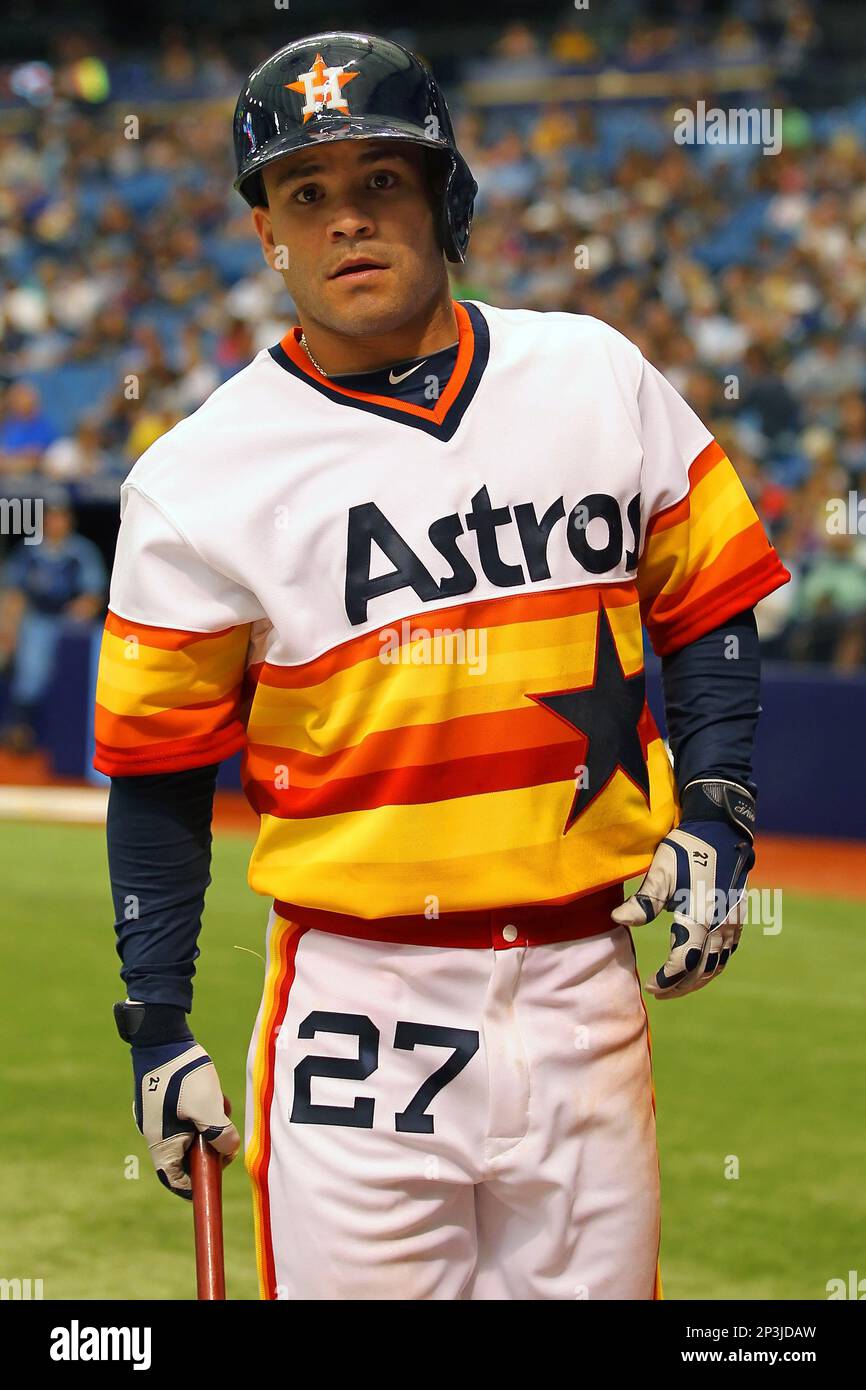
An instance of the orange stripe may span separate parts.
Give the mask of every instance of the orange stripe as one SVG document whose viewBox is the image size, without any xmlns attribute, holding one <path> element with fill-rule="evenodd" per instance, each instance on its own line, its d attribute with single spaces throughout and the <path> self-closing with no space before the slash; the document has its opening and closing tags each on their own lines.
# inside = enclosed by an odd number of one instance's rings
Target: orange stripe
<svg viewBox="0 0 866 1390">
<path fill-rule="evenodd" d="M 319 788 L 334 778 L 358 777 L 402 766 L 435 766 L 478 755 L 479 750 L 500 756 L 538 747 L 547 749 L 557 741 L 573 747 L 575 734 L 551 723 L 550 712 L 527 700 L 526 708 L 459 716 L 442 721 L 368 733 L 360 743 L 318 755 L 290 748 L 250 741 L 248 765 L 251 777 L 273 780 L 274 765 L 287 766 L 292 785 L 305 789 Z"/>
<path fill-rule="evenodd" d="M 144 646 L 168 650 L 180 650 L 192 644 L 226 637 L 234 633 L 239 625 L 212 632 L 196 632 L 152 626 L 122 618 L 109 609 L 105 621 L 105 630 L 122 640 L 135 635 Z"/>
<path fill-rule="evenodd" d="M 332 379 L 324 376 L 315 368 L 300 342 L 301 328 L 296 325 L 281 341 L 281 348 L 301 370 L 312 379 L 347 397 L 380 405 L 441 424 L 466 381 L 474 354 L 474 333 L 468 312 L 457 300 L 451 300 L 457 322 L 459 347 L 454 369 L 446 387 L 432 408 L 423 407 L 410 402 L 349 389 L 341 386 Z"/>
<path fill-rule="evenodd" d="M 684 578 L 675 590 L 660 592 L 653 605 L 653 619 L 663 625 L 668 614 L 673 610 L 684 609 L 699 601 L 705 600 L 707 595 L 724 586 L 731 580 L 745 575 L 748 569 L 773 552 L 760 521 L 756 520 L 745 529 L 732 536 L 712 562 Z"/>
<path fill-rule="evenodd" d="M 206 737 L 228 727 L 237 711 L 240 697 L 240 686 L 216 700 L 172 708 L 165 708 L 148 715 L 118 715 L 97 702 L 95 706 L 95 728 L 98 741 L 117 750 L 136 748 L 146 751 L 157 745 L 165 745 L 190 738 Z"/>
<path fill-rule="evenodd" d="M 544 720 L 566 736 L 535 741 L 523 747 L 513 748 L 507 758 L 483 745 L 483 753 L 474 749 L 463 757 L 429 758 L 430 748 L 415 747 L 418 762 L 412 761 L 412 741 L 402 748 L 400 735 L 388 742 L 394 760 L 392 765 L 360 773 L 347 758 L 343 777 L 323 776 L 313 785 L 297 785 L 283 750 L 275 748 L 273 757 L 248 757 L 245 766 L 245 793 L 256 812 L 284 819 L 314 818 L 344 814 L 385 806 L 419 805 L 574 780 L 575 767 L 586 757 L 586 736 L 580 729 L 551 718 L 549 710 L 538 708 Z M 645 760 L 649 743 L 661 737 L 646 704 L 637 725 Z M 277 783 L 275 768 L 288 768 L 290 772 Z"/>
<path fill-rule="evenodd" d="M 705 592 L 659 622 L 654 615 L 647 614 L 644 620 L 656 654 L 662 657 L 694 640 L 746 609 L 753 607 L 760 600 L 789 580 L 790 575 L 770 546 L 764 556 L 744 570 L 734 571 L 728 580 Z"/>
<path fill-rule="evenodd" d="M 268 1181 L 268 1172 L 271 1154 L 271 1110 L 275 1080 L 275 1055 L 278 1032 L 286 1013 L 291 987 L 294 981 L 297 949 L 305 928 L 280 932 L 278 946 L 280 957 L 279 971 L 268 1015 L 263 1021 L 265 1044 L 264 1075 L 253 1099 L 255 1113 L 254 1128 L 258 1150 L 249 1167 L 253 1188 L 257 1254 L 262 1297 L 274 1301 L 277 1295 Z"/>
<path fill-rule="evenodd" d="M 408 622 L 410 638 L 414 629 L 448 628 L 453 629 L 489 629 L 520 623 L 550 620 L 598 610 L 601 595 L 606 608 L 626 607 L 639 601 L 634 582 L 605 585 L 571 586 L 563 589 L 480 600 L 449 607 L 426 610 L 383 624 L 373 631 L 362 633 L 304 663 L 292 666 L 277 666 L 262 662 L 259 679 L 266 685 L 282 688 L 299 688 L 320 683 L 340 671 L 379 656 L 382 648 L 381 633 L 386 630 L 402 633 L 402 622 Z"/>
<path fill-rule="evenodd" d="M 690 502 L 691 494 L 701 480 L 719 463 L 727 457 L 718 442 L 713 439 L 694 460 L 688 469 L 689 489 L 683 498 L 654 514 L 646 528 L 645 541 L 658 531 L 667 529 L 684 521 L 690 514 Z"/>
</svg>

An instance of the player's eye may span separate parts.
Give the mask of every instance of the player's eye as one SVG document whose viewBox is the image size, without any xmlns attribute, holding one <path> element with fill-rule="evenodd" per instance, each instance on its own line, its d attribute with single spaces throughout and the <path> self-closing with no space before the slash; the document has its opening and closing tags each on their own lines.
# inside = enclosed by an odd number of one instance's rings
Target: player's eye
<svg viewBox="0 0 866 1390">
<path fill-rule="evenodd" d="M 315 196 L 318 192 L 318 187 L 314 184 L 306 184 L 293 192 L 291 196 L 292 200 L 303 204 L 315 201 L 315 197 L 309 198 L 303 195 L 311 193 Z"/>
<path fill-rule="evenodd" d="M 391 187 L 397 180 L 397 176 L 389 170 L 377 170 L 371 176 L 371 183 L 375 180 L 390 180 L 390 183 L 385 183 L 379 182 L 374 185 L 378 188 Z"/>
</svg>

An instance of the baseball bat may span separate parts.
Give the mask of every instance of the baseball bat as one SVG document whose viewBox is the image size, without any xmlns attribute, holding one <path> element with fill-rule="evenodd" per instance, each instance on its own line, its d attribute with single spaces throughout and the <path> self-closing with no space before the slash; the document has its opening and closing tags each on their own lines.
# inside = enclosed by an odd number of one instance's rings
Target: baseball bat
<svg viewBox="0 0 866 1390">
<path fill-rule="evenodd" d="M 201 1301 L 226 1300 L 222 1211 L 222 1158 L 199 1133 L 190 1148 L 190 1175 L 192 1187 L 197 1286 L 197 1299 Z M 231 1115 L 231 1104 L 224 1098 L 226 1114 Z"/>
</svg>

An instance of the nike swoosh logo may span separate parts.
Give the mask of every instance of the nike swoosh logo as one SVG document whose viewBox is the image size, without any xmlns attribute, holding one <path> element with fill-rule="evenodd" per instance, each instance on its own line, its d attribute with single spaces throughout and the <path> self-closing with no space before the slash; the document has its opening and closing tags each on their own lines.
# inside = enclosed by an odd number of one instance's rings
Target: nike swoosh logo
<svg viewBox="0 0 866 1390">
<path fill-rule="evenodd" d="M 394 385 L 398 384 L 404 380 L 410 375 L 424 365 L 427 359 L 417 364 L 404 373 L 397 375 L 391 370 L 389 374 L 389 382 Z"/>
</svg>

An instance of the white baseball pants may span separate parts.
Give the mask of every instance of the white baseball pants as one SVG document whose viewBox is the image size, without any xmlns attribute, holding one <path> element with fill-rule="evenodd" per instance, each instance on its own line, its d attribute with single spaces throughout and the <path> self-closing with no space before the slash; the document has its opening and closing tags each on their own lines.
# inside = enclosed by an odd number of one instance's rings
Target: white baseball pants
<svg viewBox="0 0 866 1390">
<path fill-rule="evenodd" d="M 297 1300 L 637 1300 L 658 1298 L 659 1178 L 648 1028 L 630 933 L 622 926 L 576 941 L 477 948 L 391 944 L 302 927 L 272 913 L 268 929 L 268 974 L 248 1057 L 246 1164 L 253 1181 L 261 1296 Z"/>
</svg>

